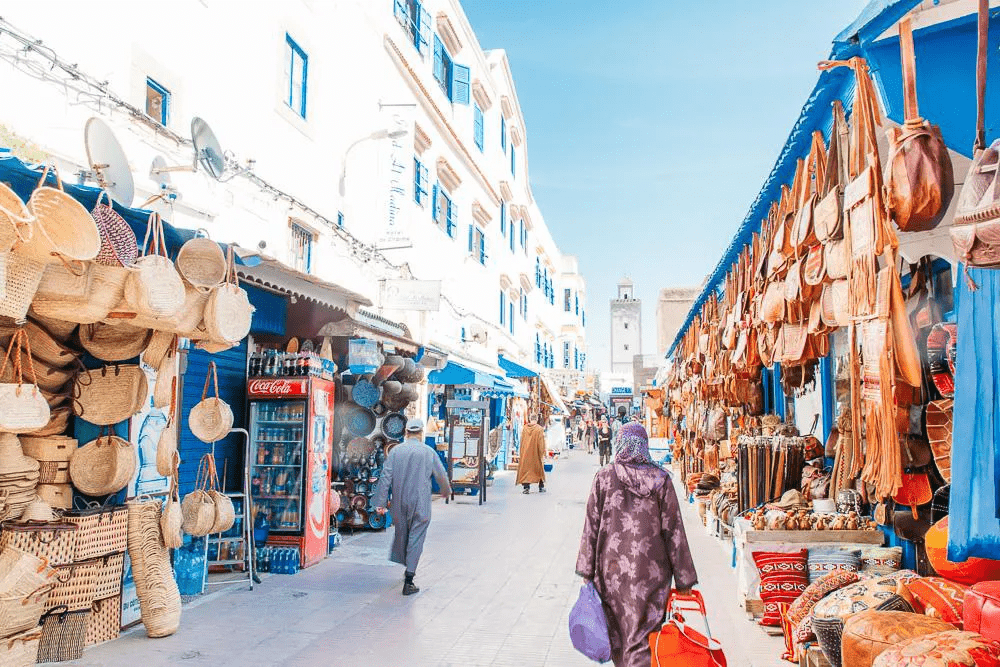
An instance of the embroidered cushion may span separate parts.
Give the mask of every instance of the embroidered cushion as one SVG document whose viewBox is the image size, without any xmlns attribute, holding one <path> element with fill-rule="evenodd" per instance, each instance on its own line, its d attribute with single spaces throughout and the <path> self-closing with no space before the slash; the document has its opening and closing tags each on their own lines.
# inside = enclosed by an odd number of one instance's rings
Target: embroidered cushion
<svg viewBox="0 0 1000 667">
<path fill-rule="evenodd" d="M 901 642 L 886 650 L 874 660 L 873 667 L 908 667 L 912 666 L 933 667 L 1000 667 L 1000 643 L 988 640 L 975 633 L 952 630 L 918 637 Z"/>
<path fill-rule="evenodd" d="M 902 547 L 896 547 L 884 548 L 881 547 L 877 548 L 870 548 L 861 552 L 861 572 L 877 575 L 886 574 L 891 574 L 896 571 L 900 570 L 902 561 Z"/>
<path fill-rule="evenodd" d="M 858 572 L 861 568 L 861 552 L 856 550 L 828 549 L 810 549 L 808 559 L 808 567 L 810 584 L 829 572 L 843 571 Z"/>
<path fill-rule="evenodd" d="M 915 610 L 928 616 L 938 618 L 951 624 L 959 630 L 963 629 L 963 621 L 964 599 L 968 587 L 939 577 L 925 577 L 907 582 L 906 586 L 913 599 Z"/>
<path fill-rule="evenodd" d="M 833 592 L 858 581 L 859 577 L 855 572 L 838 571 L 822 576 L 810 585 L 791 605 L 788 610 L 783 616 L 782 628 L 785 636 L 786 646 L 790 655 L 795 658 L 797 654 L 796 646 L 813 640 L 815 636 L 812 627 L 811 613 L 815 605 L 827 595 Z"/>
<path fill-rule="evenodd" d="M 763 552 L 754 552 L 752 556 L 760 574 L 760 595 L 764 605 L 764 615 L 759 624 L 766 626 L 780 626 L 781 620 L 779 603 L 791 604 L 808 587 L 807 562 L 808 551 L 803 549 L 793 553 Z"/>
<path fill-rule="evenodd" d="M 850 667 L 870 667 L 877 656 L 887 649 L 902 641 L 938 632 L 948 631 L 949 623 L 914 613 L 891 611 L 868 610 L 854 615 L 846 620 L 841 641 L 842 663 Z"/>
</svg>

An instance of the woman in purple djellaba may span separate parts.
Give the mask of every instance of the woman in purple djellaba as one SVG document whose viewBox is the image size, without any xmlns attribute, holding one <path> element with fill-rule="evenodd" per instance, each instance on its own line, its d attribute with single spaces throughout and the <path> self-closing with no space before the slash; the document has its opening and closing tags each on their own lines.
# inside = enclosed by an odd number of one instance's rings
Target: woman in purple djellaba
<svg viewBox="0 0 1000 667">
<path fill-rule="evenodd" d="M 587 505 L 586 518 L 576 568 L 577 574 L 593 583 L 601 597 L 608 622 L 613 661 L 616 667 L 647 667 L 651 659 L 647 635 L 660 629 L 664 617 L 666 601 L 672 587 L 687 593 L 698 581 L 684 529 L 677 497 L 670 476 L 652 461 L 649 454 L 647 433 L 641 424 L 633 422 L 622 426 L 617 437 L 614 463 L 597 471 Z"/>
</svg>

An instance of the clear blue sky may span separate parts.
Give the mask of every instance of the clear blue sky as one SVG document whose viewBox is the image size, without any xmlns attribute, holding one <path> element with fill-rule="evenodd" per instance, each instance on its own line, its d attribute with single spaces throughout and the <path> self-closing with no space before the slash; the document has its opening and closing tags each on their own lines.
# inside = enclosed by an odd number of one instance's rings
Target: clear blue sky
<svg viewBox="0 0 1000 667">
<path fill-rule="evenodd" d="M 533 191 L 547 223 L 562 251 L 577 255 L 588 284 L 589 364 L 599 370 L 609 367 L 609 303 L 621 275 L 629 274 L 643 303 L 644 353 L 655 353 L 655 302 L 660 287 L 697 286 L 714 266 L 759 191 L 817 79 L 816 63 L 829 55 L 832 39 L 857 16 L 867 0 L 724 0 L 683 2 L 679 0 L 460 0 L 484 49 L 506 49 L 526 121 L 530 177 Z"/>
</svg>

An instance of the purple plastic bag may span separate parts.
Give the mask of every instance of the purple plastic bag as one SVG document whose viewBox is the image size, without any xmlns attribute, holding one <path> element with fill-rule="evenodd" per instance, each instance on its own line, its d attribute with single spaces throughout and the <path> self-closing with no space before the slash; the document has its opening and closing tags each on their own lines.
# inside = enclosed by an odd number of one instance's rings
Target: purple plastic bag
<svg viewBox="0 0 1000 667">
<path fill-rule="evenodd" d="M 611 651 L 607 621 L 601 599 L 592 582 L 588 582 L 581 588 L 579 597 L 569 615 L 569 632 L 573 646 L 581 653 L 592 660 L 601 663 L 608 662 L 611 658 Z"/>
</svg>

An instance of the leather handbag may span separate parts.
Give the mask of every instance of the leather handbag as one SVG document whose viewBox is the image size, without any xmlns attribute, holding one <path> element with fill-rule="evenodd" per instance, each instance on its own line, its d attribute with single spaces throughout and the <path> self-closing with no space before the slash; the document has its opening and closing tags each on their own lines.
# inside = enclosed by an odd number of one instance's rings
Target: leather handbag
<svg viewBox="0 0 1000 667">
<path fill-rule="evenodd" d="M 888 132 L 889 148 L 887 163 L 887 202 L 891 216 L 902 231 L 911 232 L 927 231 L 937 226 L 944 215 L 954 191 L 954 178 L 952 164 L 939 127 L 930 123 L 919 116 L 916 83 L 916 68 L 911 18 L 907 18 L 899 23 L 905 117 L 904 126 L 891 128 Z"/>
<path fill-rule="evenodd" d="M 927 474 L 922 472 L 914 473 L 903 472 L 902 476 L 902 485 L 892 497 L 897 504 L 910 506 L 913 519 L 919 519 L 919 506 L 929 503 L 933 500 L 933 494 Z"/>
<path fill-rule="evenodd" d="M 814 220 L 814 210 L 818 200 L 818 194 L 825 182 L 826 152 L 822 133 L 816 130 L 813 135 L 810 153 L 807 159 L 800 191 L 797 210 L 792 230 L 792 239 L 797 257 L 805 255 L 809 248 L 818 242 Z"/>
<path fill-rule="evenodd" d="M 978 633 L 989 640 L 1000 641 L 1000 582 L 996 581 L 976 583 L 965 593 L 963 614 L 964 615 L 964 630 Z"/>
<path fill-rule="evenodd" d="M 826 155 L 827 160 L 824 172 L 824 182 L 820 191 L 820 197 L 816 204 L 814 212 L 814 225 L 818 239 L 825 245 L 844 239 L 843 216 L 843 184 L 845 180 L 845 162 L 847 155 L 848 130 L 843 107 L 839 100 L 835 100 L 832 106 L 833 123 L 830 142 Z"/>
<path fill-rule="evenodd" d="M 659 631 L 648 635 L 651 655 L 651 667 L 667 667 L 673 665 L 683 665 L 687 667 L 726 667 L 727 663 L 721 644 L 711 636 L 704 600 L 698 591 L 692 591 L 690 595 L 681 596 L 676 590 L 672 590 L 667 602 L 666 620 Z M 702 634 L 687 624 L 686 615 L 692 613 L 704 616 L 707 634 Z"/>
<path fill-rule="evenodd" d="M 986 90 L 989 12 L 988 0 L 979 0 L 978 11 L 978 37 L 976 78 L 977 86 L 977 118 L 973 160 L 958 200 L 953 224 L 950 231 L 955 253 L 966 266 L 989 267 L 1000 266 L 1000 171 L 997 167 L 1000 162 L 1000 139 L 987 148 L 985 144 L 985 96 Z"/>
<path fill-rule="evenodd" d="M 953 418 L 953 399 L 944 399 L 939 401 L 933 401 L 928 404 L 925 414 L 927 436 L 937 470 L 946 483 L 951 483 L 951 461 Z"/>
</svg>

